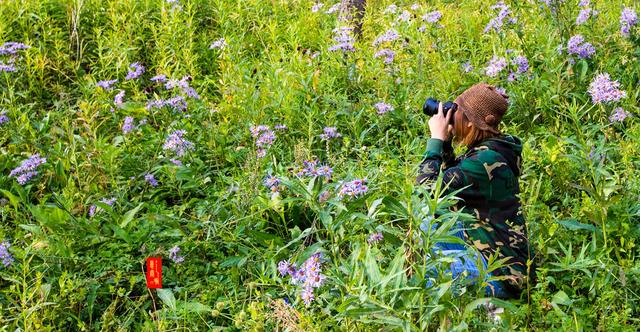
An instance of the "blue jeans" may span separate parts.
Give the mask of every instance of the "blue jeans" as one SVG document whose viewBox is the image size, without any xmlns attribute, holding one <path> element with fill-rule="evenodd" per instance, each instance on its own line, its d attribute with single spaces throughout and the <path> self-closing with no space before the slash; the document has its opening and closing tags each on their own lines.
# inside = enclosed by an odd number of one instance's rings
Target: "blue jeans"
<svg viewBox="0 0 640 332">
<path fill-rule="evenodd" d="M 452 257 L 454 260 L 446 271 L 451 272 L 453 277 L 456 278 L 466 271 L 468 279 L 475 279 L 479 278 L 479 271 L 477 267 L 474 263 L 477 259 L 477 251 L 469 252 L 463 244 L 452 243 L 436 242 L 434 245 L 434 251 L 439 251 L 446 256 Z M 502 281 L 498 280 L 488 282 L 494 289 L 487 285 L 485 291 L 488 296 L 503 297 L 507 297 Z M 452 229 L 455 233 L 453 235 L 465 241 L 462 222 L 457 222 Z M 437 228 L 437 224 L 433 223 L 430 227 L 423 228 L 423 232 L 430 228 L 432 232 Z M 487 263 L 484 257 L 480 255 L 481 260 L 485 269 L 487 268 Z M 427 281 L 427 287 L 431 286 L 431 282 Z M 493 276 L 489 272 L 488 277 Z M 428 224 L 430 222 L 424 221 Z"/>
</svg>

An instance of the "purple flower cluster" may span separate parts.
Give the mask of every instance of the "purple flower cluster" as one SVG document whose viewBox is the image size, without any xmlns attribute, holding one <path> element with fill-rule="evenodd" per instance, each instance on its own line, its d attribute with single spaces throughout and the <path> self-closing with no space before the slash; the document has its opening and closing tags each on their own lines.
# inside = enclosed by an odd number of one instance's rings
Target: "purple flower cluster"
<svg viewBox="0 0 640 332">
<path fill-rule="evenodd" d="M 325 14 L 332 14 L 339 11 L 341 6 L 341 3 L 339 2 L 330 7 L 326 12 L 325 10 Z"/>
<path fill-rule="evenodd" d="M 190 86 L 189 81 L 192 79 L 191 76 L 185 76 L 180 79 L 181 80 L 173 79 L 166 80 L 165 87 L 167 90 L 171 90 L 177 87 L 183 94 L 189 97 L 196 99 L 200 99 L 199 94 L 195 90 L 195 89 Z"/>
<path fill-rule="evenodd" d="M 628 37 L 630 34 L 631 27 L 635 26 L 638 21 L 637 13 L 633 9 L 625 6 L 621 13 L 620 22 L 620 30 L 623 36 Z"/>
<path fill-rule="evenodd" d="M 281 180 L 274 176 L 270 175 L 269 175 L 263 180 L 263 185 L 271 190 L 271 192 L 276 193 L 274 192 L 279 192 L 279 186 L 281 182 Z"/>
<path fill-rule="evenodd" d="M 316 3 L 318 4 L 314 4 L 311 9 L 311 12 L 315 13 L 319 11 L 323 6 L 324 8 L 324 4 L 322 3 Z"/>
<path fill-rule="evenodd" d="M 152 100 L 146 103 L 146 110 L 150 110 L 154 108 L 161 108 L 167 106 L 181 112 L 186 112 L 188 105 L 186 99 L 180 95 L 166 99 Z"/>
<path fill-rule="evenodd" d="M 112 85 L 118 82 L 117 78 L 113 80 L 103 80 L 96 83 L 96 86 L 100 87 L 108 91 L 113 90 L 113 89 Z"/>
<path fill-rule="evenodd" d="M 490 61 L 485 69 L 485 71 L 486 75 L 490 77 L 494 77 L 498 76 L 499 73 L 507 67 L 507 63 L 506 58 L 502 57 L 499 57 L 494 55 Z"/>
<path fill-rule="evenodd" d="M 470 61 L 468 61 L 462 65 L 463 69 L 465 73 L 468 73 L 474 70 L 474 66 L 473 65 L 472 66 Z"/>
<path fill-rule="evenodd" d="M 626 96 L 626 92 L 618 89 L 620 85 L 620 83 L 616 81 L 611 81 L 609 73 L 601 73 L 596 76 L 590 84 L 588 91 L 592 98 L 593 104 L 598 104 L 603 103 L 614 102 L 618 101 Z"/>
<path fill-rule="evenodd" d="M 194 150 L 195 148 L 193 143 L 183 138 L 187 131 L 183 130 L 176 130 L 168 136 L 163 146 L 163 150 L 169 150 L 174 151 L 177 156 L 180 157 L 184 155 L 187 150 Z"/>
<path fill-rule="evenodd" d="M 334 40 L 337 44 L 332 46 L 327 50 L 334 51 L 341 50 L 344 52 L 348 51 L 349 52 L 355 52 L 355 48 L 353 44 L 355 40 L 352 35 L 353 28 L 348 26 L 344 26 L 333 29 L 334 36 Z"/>
<path fill-rule="evenodd" d="M 134 124 L 134 118 L 130 116 L 126 116 L 128 117 L 125 117 L 122 127 L 122 131 L 125 135 L 132 131 L 132 130 L 136 128 L 136 127 Z"/>
<path fill-rule="evenodd" d="M 395 52 L 393 50 L 389 49 L 383 49 L 381 50 L 380 50 L 374 54 L 374 58 L 384 57 L 384 62 L 385 64 L 389 64 L 393 62 L 395 54 Z"/>
<path fill-rule="evenodd" d="M 9 122 L 9 119 L 7 115 L 6 116 L 6 111 L 2 111 L 4 112 L 0 112 L 0 125 L 4 124 Z"/>
<path fill-rule="evenodd" d="M 626 111 L 621 107 L 618 107 L 613 110 L 613 113 L 609 116 L 609 121 L 613 123 L 614 122 L 620 122 L 624 121 L 627 117 L 632 116 L 632 114 Z"/>
<path fill-rule="evenodd" d="M 114 103 L 118 108 L 122 108 L 122 106 L 124 103 L 125 90 L 119 90 L 119 93 L 114 96 Z"/>
<path fill-rule="evenodd" d="M 401 14 L 397 17 L 396 21 L 405 22 L 411 21 L 410 20 L 412 15 L 410 11 L 404 10 L 403 10 Z"/>
<path fill-rule="evenodd" d="M 368 239 L 368 243 L 371 245 L 383 240 L 383 235 L 381 232 L 377 232 L 370 235 Z"/>
<path fill-rule="evenodd" d="M 357 179 L 349 182 L 343 183 L 341 188 L 338 193 L 338 197 L 343 198 L 344 196 L 355 197 L 365 194 L 368 190 L 366 183 L 366 179 Z"/>
<path fill-rule="evenodd" d="M 303 176 L 314 177 L 312 176 L 324 177 L 330 179 L 333 173 L 333 169 L 329 166 L 325 164 L 319 166 L 319 159 L 314 159 L 316 160 L 311 160 L 303 161 L 303 167 L 298 167 L 294 172 L 295 175 L 299 177 Z"/>
<path fill-rule="evenodd" d="M 429 23 L 435 23 L 439 22 L 442 17 L 442 13 L 439 11 L 433 11 L 428 13 L 427 13 L 424 15 L 422 17 L 423 20 Z"/>
<path fill-rule="evenodd" d="M 17 71 L 15 64 L 18 58 L 18 51 L 23 50 L 30 48 L 31 47 L 23 43 L 17 42 L 6 42 L 0 46 L 0 56 L 10 56 L 6 63 L 0 60 L 0 72 L 13 72 Z"/>
<path fill-rule="evenodd" d="M 149 173 L 147 173 L 144 178 L 145 178 L 145 181 L 150 184 L 154 187 L 155 187 L 159 184 L 158 183 L 153 174 Z"/>
<path fill-rule="evenodd" d="M 11 245 L 8 241 L 3 241 L 0 245 L 0 259 L 2 259 L 2 262 L 5 267 L 8 267 L 14 260 L 14 259 L 8 249 Z"/>
<path fill-rule="evenodd" d="M 379 102 L 374 105 L 374 106 L 377 110 L 377 114 L 380 115 L 381 115 L 394 110 L 394 107 L 391 105 L 383 102 Z"/>
<path fill-rule="evenodd" d="M 385 33 L 374 40 L 373 45 L 374 46 L 376 46 L 383 43 L 392 42 L 398 39 L 400 36 L 397 32 L 397 31 L 393 29 L 388 29 Z"/>
<path fill-rule="evenodd" d="M 255 140 L 255 144 L 257 148 L 257 154 L 258 158 L 263 158 L 266 154 L 267 150 L 274 142 L 276 138 L 275 132 L 269 129 L 269 127 L 265 125 L 260 125 L 256 126 L 251 126 L 250 129 L 251 135 Z"/>
<path fill-rule="evenodd" d="M 8 55 L 13 56 L 17 55 L 18 51 L 23 50 L 29 49 L 31 47 L 30 46 L 23 43 L 17 42 L 7 42 L 0 46 L 0 55 Z"/>
<path fill-rule="evenodd" d="M 332 139 L 341 137 L 342 136 L 339 132 L 338 134 L 336 127 L 324 127 L 323 131 L 324 133 L 319 135 L 322 140 L 328 141 Z"/>
<path fill-rule="evenodd" d="M 567 53 L 571 55 L 576 55 L 582 59 L 586 59 L 590 58 L 595 52 L 595 47 L 591 44 L 584 41 L 584 37 L 580 34 L 571 37 L 567 44 Z"/>
<path fill-rule="evenodd" d="M 139 77 L 144 73 L 145 69 L 139 62 L 133 62 L 129 67 L 130 69 L 128 73 L 125 78 L 126 80 L 130 80 L 135 79 Z"/>
<path fill-rule="evenodd" d="M 589 18 L 593 16 L 594 18 L 598 13 L 599 12 L 591 9 L 592 8 L 586 7 L 588 8 L 581 9 L 576 19 L 576 25 L 580 25 L 586 22 Z"/>
<path fill-rule="evenodd" d="M 159 74 L 157 75 L 156 75 L 151 78 L 150 77 L 150 81 L 156 82 L 160 82 L 163 83 L 167 81 L 167 76 L 164 74 Z"/>
<path fill-rule="evenodd" d="M 396 13 L 398 8 L 397 5 L 393 4 L 391 4 L 385 9 L 383 13 L 388 14 L 394 14 Z"/>
<path fill-rule="evenodd" d="M 295 264 L 291 264 L 288 260 L 283 260 L 278 263 L 278 270 L 281 277 L 289 275 L 293 284 L 301 286 L 301 298 L 308 307 L 315 298 L 314 293 L 314 289 L 322 286 L 327 277 L 322 274 L 322 256 L 320 252 L 313 255 L 303 263 L 301 268 L 297 269 Z"/>
<path fill-rule="evenodd" d="M 38 174 L 37 167 L 45 163 L 46 163 L 46 158 L 41 158 L 39 153 L 35 153 L 21 163 L 21 165 L 17 167 L 10 172 L 10 177 L 16 177 L 17 182 L 21 185 L 23 185 L 32 178 Z"/>
<path fill-rule="evenodd" d="M 212 49 L 223 49 L 228 45 L 225 39 L 226 38 L 220 38 L 212 43 L 209 48 Z"/>
<path fill-rule="evenodd" d="M 102 209 L 97 206 L 94 204 L 90 206 L 89 211 L 89 216 L 92 217 L 97 213 L 101 211 Z M 104 198 L 99 201 L 110 206 L 114 205 L 113 204 L 116 200 L 116 198 L 112 198 L 108 199 Z"/>
<path fill-rule="evenodd" d="M 286 125 L 282 124 L 277 124 L 279 125 L 275 125 L 274 128 L 276 130 L 286 130 L 289 128 Z"/>
<path fill-rule="evenodd" d="M 496 4 L 490 7 L 494 10 L 498 9 L 498 13 L 496 17 L 492 18 L 488 24 L 485 27 L 483 32 L 486 34 L 492 30 L 499 33 L 501 29 L 504 24 L 504 20 L 508 18 L 507 23 L 512 23 L 512 24 L 516 23 L 516 19 L 510 16 L 511 12 L 508 5 L 501 1 Z"/>
<path fill-rule="evenodd" d="M 184 256 L 179 256 L 178 253 L 181 250 L 179 246 L 175 246 L 169 250 L 169 257 L 174 263 L 179 264 L 183 262 L 184 260 Z"/>
</svg>

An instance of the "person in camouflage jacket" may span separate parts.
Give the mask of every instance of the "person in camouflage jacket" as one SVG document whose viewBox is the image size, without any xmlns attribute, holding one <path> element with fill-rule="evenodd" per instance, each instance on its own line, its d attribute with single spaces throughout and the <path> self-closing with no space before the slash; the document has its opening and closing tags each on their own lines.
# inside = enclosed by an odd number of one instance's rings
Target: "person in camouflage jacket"
<svg viewBox="0 0 640 332">
<path fill-rule="evenodd" d="M 529 244 L 526 227 L 519 198 L 519 177 L 521 173 L 522 156 L 522 143 L 516 136 L 501 134 L 497 129 L 500 120 L 508 107 L 508 97 L 496 91 L 494 87 L 480 82 L 461 94 L 455 101 L 457 108 L 456 112 L 450 111 L 444 116 L 441 104 L 439 113 L 431 118 L 429 122 L 432 137 L 428 141 L 424 159 L 420 165 L 416 182 L 420 184 L 437 179 L 439 173 L 443 171 L 443 183 L 448 184 L 447 191 L 452 191 L 464 188 L 456 196 L 463 200 L 456 207 L 474 216 L 475 221 L 463 225 L 466 242 L 476 247 L 486 260 L 496 253 L 498 258 L 508 258 L 504 267 L 491 273 L 508 277 L 503 283 L 507 297 L 519 297 L 527 284 L 535 282 L 535 265 L 527 262 L 533 262 L 533 251 Z M 457 141 L 467 146 L 467 151 L 455 159 L 452 143 L 449 137 L 452 131 Z M 454 125 L 450 124 L 453 115 Z"/>
</svg>

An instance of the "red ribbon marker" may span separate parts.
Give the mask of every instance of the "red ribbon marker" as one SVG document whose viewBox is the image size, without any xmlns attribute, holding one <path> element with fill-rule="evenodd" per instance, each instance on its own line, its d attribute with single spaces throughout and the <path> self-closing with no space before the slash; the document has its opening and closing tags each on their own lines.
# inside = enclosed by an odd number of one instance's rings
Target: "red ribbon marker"
<svg viewBox="0 0 640 332">
<path fill-rule="evenodd" d="M 162 264 L 161 257 L 148 257 L 147 260 L 147 271 L 146 275 L 147 285 L 148 288 L 162 288 Z"/>
</svg>

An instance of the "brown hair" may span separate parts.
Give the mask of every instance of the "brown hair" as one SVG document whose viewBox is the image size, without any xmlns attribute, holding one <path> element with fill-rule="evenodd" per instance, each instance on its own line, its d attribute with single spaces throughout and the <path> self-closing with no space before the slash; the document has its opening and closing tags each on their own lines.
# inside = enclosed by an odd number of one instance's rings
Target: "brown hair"
<svg viewBox="0 0 640 332">
<path fill-rule="evenodd" d="M 495 134 L 488 130 L 484 130 L 480 129 L 472 123 L 464 113 L 464 112 L 458 109 L 453 116 L 454 116 L 454 141 L 457 143 L 461 143 L 468 147 L 475 145 L 486 139 L 494 137 L 499 136 L 499 134 Z M 471 126 L 467 125 L 471 122 Z"/>
</svg>

